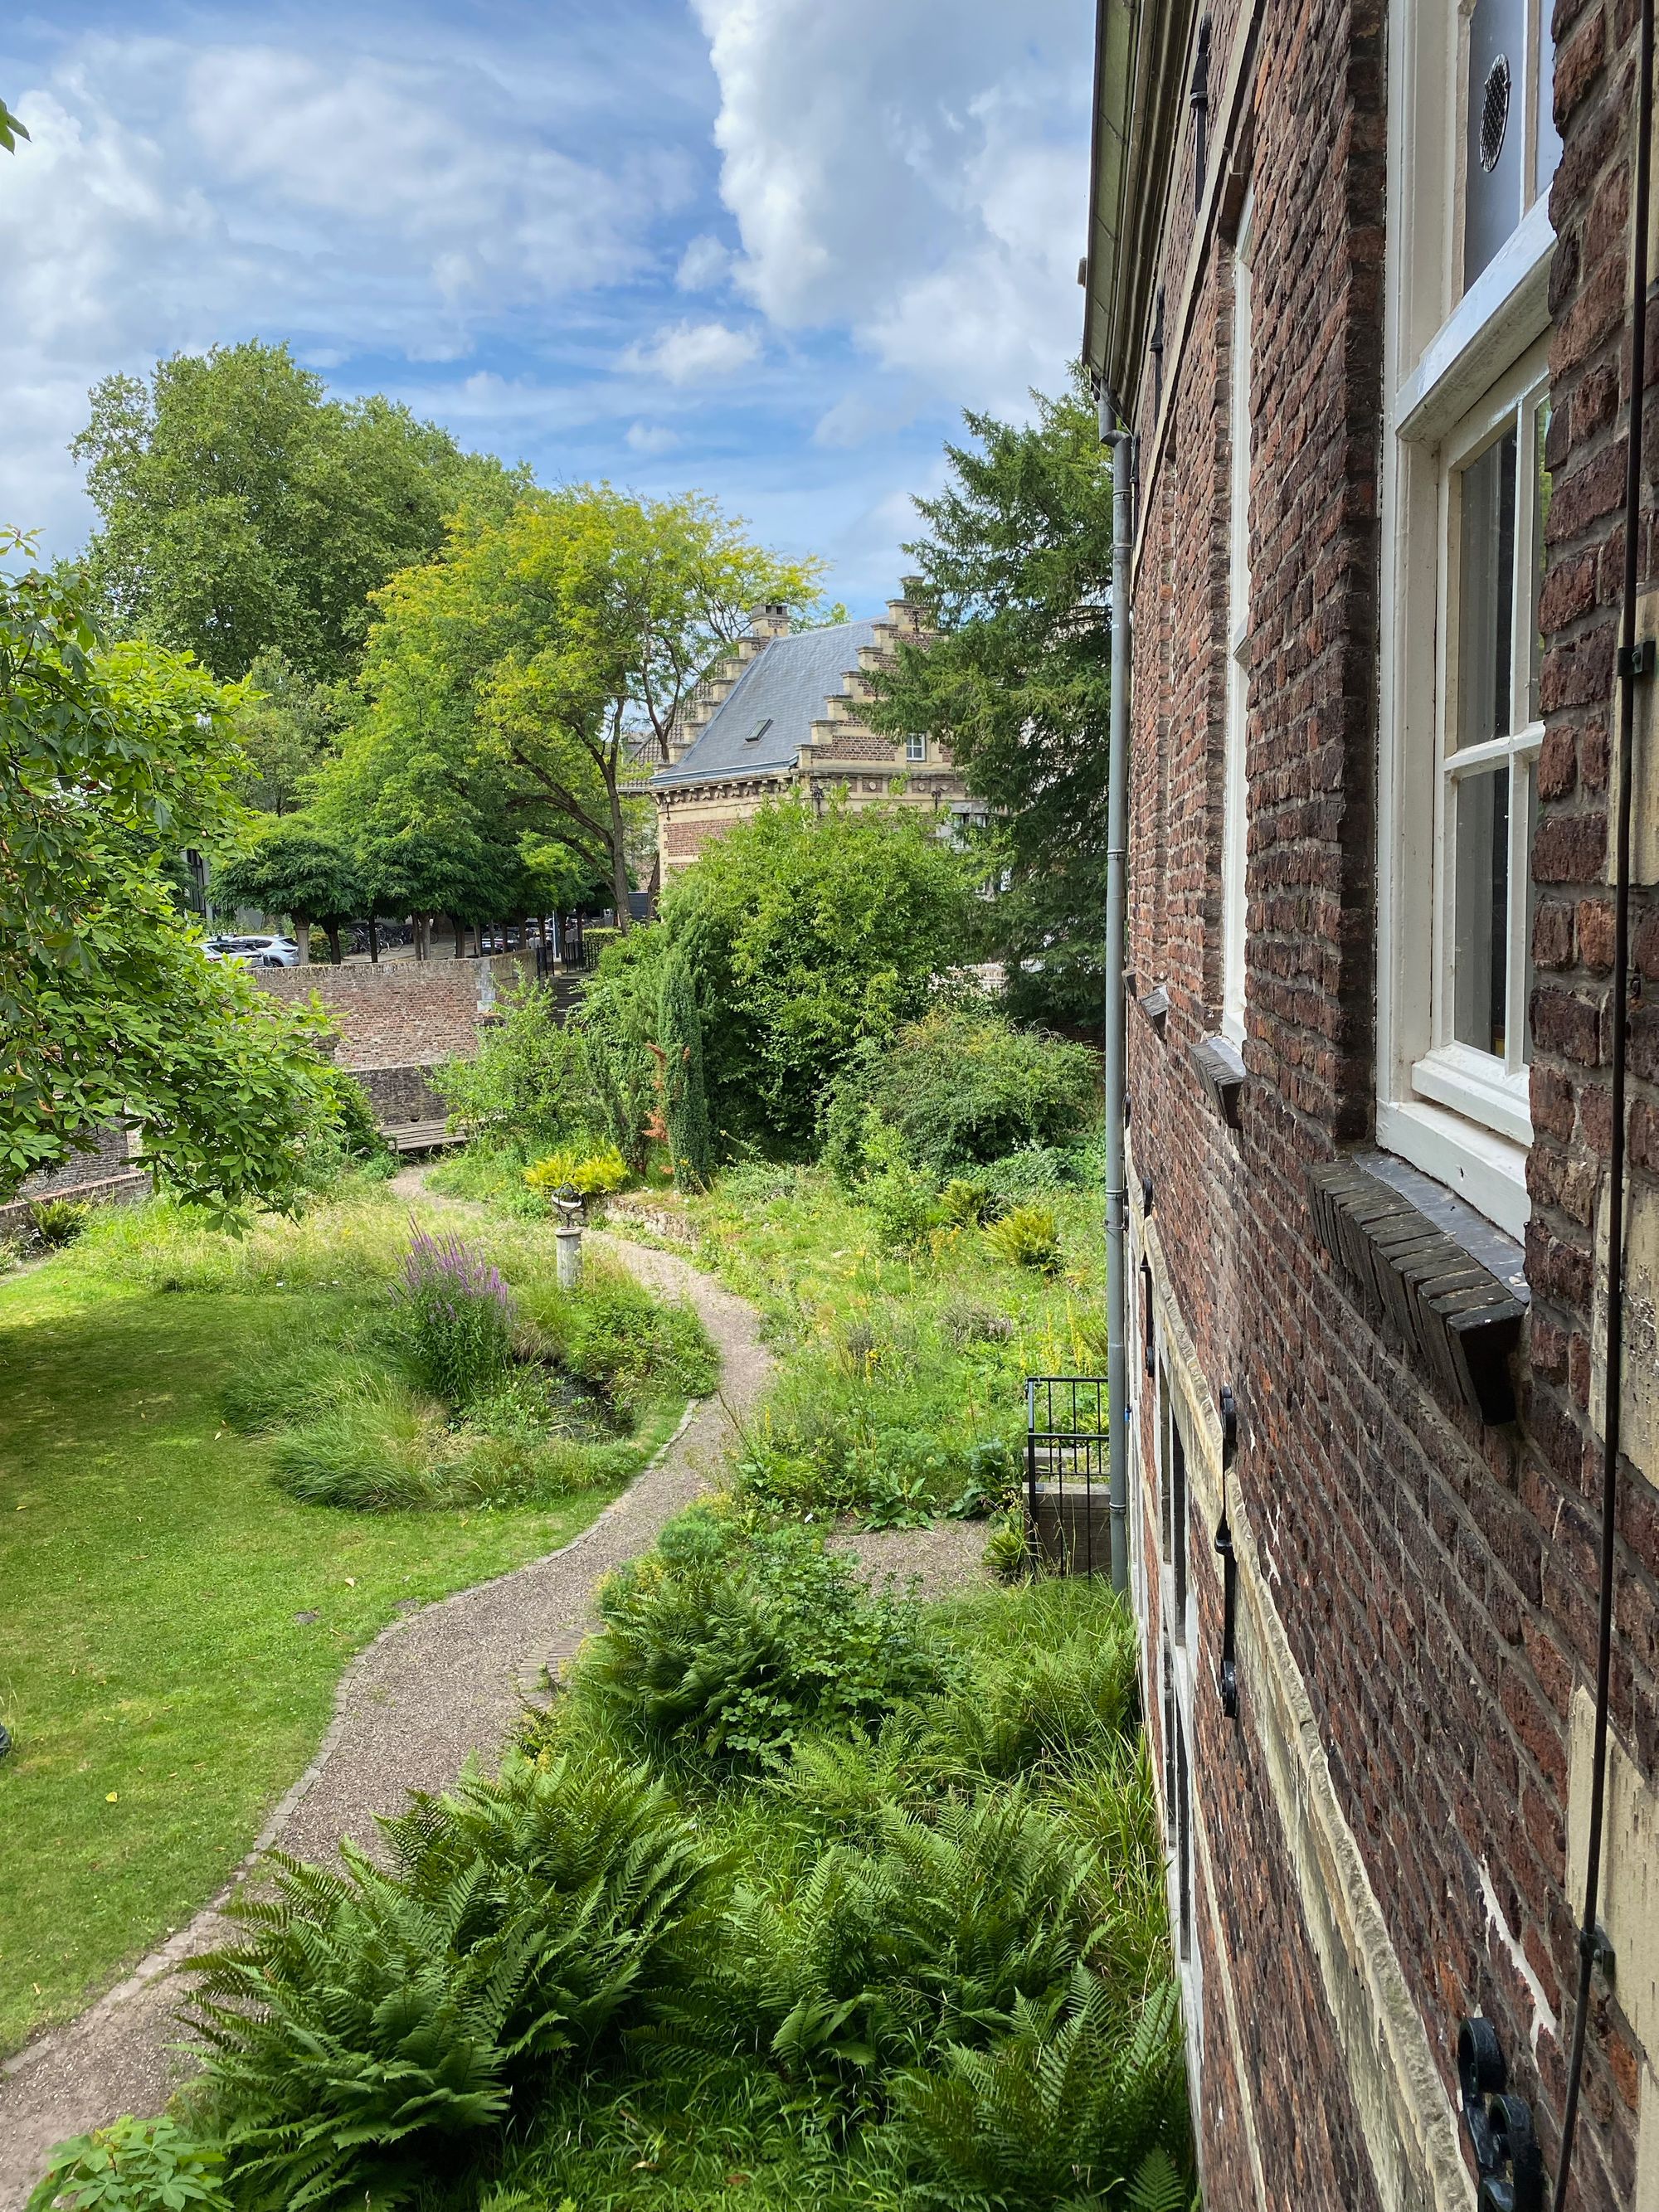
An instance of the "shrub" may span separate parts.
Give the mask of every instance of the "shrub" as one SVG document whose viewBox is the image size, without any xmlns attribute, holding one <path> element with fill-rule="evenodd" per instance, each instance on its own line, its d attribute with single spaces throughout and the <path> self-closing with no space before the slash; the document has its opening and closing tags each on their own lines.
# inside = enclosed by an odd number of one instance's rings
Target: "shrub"
<svg viewBox="0 0 1659 2212">
<path fill-rule="evenodd" d="M 908 1600 L 869 1594 L 848 1559 L 828 1553 L 811 1531 L 792 1526 L 745 1541 L 706 1510 L 695 1510 L 664 1532 L 657 1553 L 623 1566 L 601 1589 L 599 1608 L 605 1629 L 578 1670 L 579 1688 L 625 1734 L 647 1745 L 722 1768 L 751 1771 L 781 1766 L 803 1729 L 872 1724 L 901 1699 L 939 1681 L 920 1607 Z"/>
<path fill-rule="evenodd" d="M 664 931 L 695 974 L 711 1113 L 719 1134 L 794 1150 L 811 1144 L 824 1087 L 865 1040 L 884 1043 L 924 1007 L 935 975 L 967 957 L 980 910 L 970 895 L 972 866 L 912 811 L 829 807 L 818 817 L 802 799 L 769 803 L 706 849 L 695 868 L 680 871 L 664 899 Z"/>
<path fill-rule="evenodd" d="M 896 1133 L 904 1158 L 940 1182 L 971 1172 L 1022 1147 L 1064 1146 L 1098 1116 L 1098 1058 L 1091 1048 L 1018 1027 L 988 1006 L 971 1001 L 935 1006 L 884 1046 L 867 1048 L 836 1079 L 824 1115 L 824 1158 L 842 1182 L 854 1184 L 870 1170 L 866 1146 L 870 1113 Z"/>
<path fill-rule="evenodd" d="M 390 1868 L 346 1844 L 337 1875 L 275 1855 L 274 1895 L 233 1902 L 228 1913 L 250 1931 L 246 1942 L 188 1962 L 198 1983 L 192 2024 L 211 2046 L 206 2083 L 222 2115 L 236 2198 L 260 2212 L 399 2203 L 461 2159 L 556 2069 L 584 2063 L 600 2040 L 641 2017 L 670 1970 L 670 1945 L 709 1880 L 708 1854 L 658 1784 L 604 1759 L 546 1765 L 511 1759 L 497 1782 L 468 1779 L 445 1798 L 416 1796 L 404 1817 L 383 1822 Z"/>
<path fill-rule="evenodd" d="M 34 1202 L 29 1208 L 30 1221 L 36 1240 L 49 1249 L 60 1249 L 76 1240 L 88 1225 L 91 1209 L 86 1203 L 64 1199 L 46 1199 Z"/>
<path fill-rule="evenodd" d="M 495 1384 L 505 1372 L 511 1354 L 513 1303 L 499 1269 L 472 1252 L 459 1237 L 435 1238 L 416 1224 L 398 1292 L 410 1352 L 423 1383 L 448 1407 L 458 1411 Z"/>
<path fill-rule="evenodd" d="M 1059 1267 L 1061 1256 L 1057 1221 L 1052 1208 L 1030 1202 L 1016 1207 L 990 1224 L 983 1232 L 986 1243 L 995 1256 L 1009 1264 L 1050 1272 Z"/>
<path fill-rule="evenodd" d="M 474 1058 L 447 1061 L 435 1072 L 434 1080 L 457 1125 L 469 1132 L 530 1141 L 580 1136 L 604 1127 L 605 1117 L 581 1028 L 564 1024 L 553 991 L 530 981 L 498 999 L 495 1020 L 481 1030 Z"/>
<path fill-rule="evenodd" d="M 925 1754 L 939 1770 L 957 1777 L 1011 1778 L 1040 1769 L 1060 1771 L 1121 1751 L 1137 1720 L 1137 1644 L 1133 1615 L 1112 1593 L 1080 1578 L 1040 1577 L 985 1603 L 968 1603 L 958 1615 L 963 1666 L 927 1709 L 924 1731 Z"/>
<path fill-rule="evenodd" d="M 586 1273 L 582 1289 L 573 1296 L 544 1283 L 526 1285 L 520 1298 L 524 1321 L 519 1337 L 522 1353 L 557 1365 L 585 1383 L 616 1394 L 706 1395 L 716 1387 L 720 1374 L 719 1357 L 696 1313 L 689 1306 L 656 1301 L 633 1279 L 592 1264 Z"/>
<path fill-rule="evenodd" d="M 988 1528 L 982 1559 L 988 1571 L 1000 1580 L 1012 1581 L 1024 1572 L 1030 1560 L 1030 1540 L 1024 1514 L 1010 1512 L 1000 1516 Z"/>
<path fill-rule="evenodd" d="M 576 1147 L 564 1147 L 533 1163 L 524 1170 L 524 1181 L 530 1188 L 550 1202 L 555 1194 L 567 1182 L 584 1197 L 621 1190 L 629 1177 L 628 1166 L 617 1146 L 608 1143 L 586 1152 Z"/>
<path fill-rule="evenodd" d="M 690 969 L 683 951 L 672 950 L 663 965 L 658 1015 L 657 1045 L 662 1055 L 663 1116 L 676 1180 L 684 1188 L 700 1189 L 707 1185 L 713 1166 L 713 1146 L 704 1071 L 702 1026 Z"/>
<path fill-rule="evenodd" d="M 205 2212 L 228 2212 L 222 2172 L 225 2162 L 222 2150 L 192 2139 L 176 2122 L 167 2117 L 143 2120 L 125 2115 L 107 2126 L 57 2145 L 45 2174 L 28 2199 L 27 2212 L 190 2212 L 190 2207 L 205 2208 Z"/>
</svg>

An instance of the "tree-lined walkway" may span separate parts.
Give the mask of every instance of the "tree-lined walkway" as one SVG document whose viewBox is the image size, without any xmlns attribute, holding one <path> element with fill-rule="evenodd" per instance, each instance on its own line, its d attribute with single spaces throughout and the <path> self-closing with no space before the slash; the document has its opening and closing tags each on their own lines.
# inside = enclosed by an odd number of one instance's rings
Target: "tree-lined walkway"
<svg viewBox="0 0 1659 2212">
<path fill-rule="evenodd" d="M 237 1881 L 272 1844 L 313 1860 L 329 1857 L 343 1838 L 373 1841 L 374 1813 L 398 1809 L 409 1789 L 437 1790 L 452 1784 L 470 1756 L 498 1751 L 522 1709 L 592 1628 L 592 1589 L 611 1569 L 650 1547 L 664 1522 L 708 1486 L 743 1415 L 765 1386 L 772 1366 L 755 1310 L 678 1256 L 607 1237 L 602 1241 L 652 1292 L 692 1304 L 721 1355 L 720 1395 L 699 1404 L 654 1461 L 584 1532 L 554 1554 L 395 1622 L 351 1663 L 341 1682 L 333 1720 L 311 1765 L 277 1808 Z M 220 1912 L 228 1890 L 73 2024 L 40 2038 L 0 2070 L 0 2212 L 22 2206 L 53 2143 L 125 2112 L 157 2111 L 189 2068 L 175 2015 L 181 1992 L 172 1973 L 179 1960 L 226 1940 L 232 1931 Z"/>
</svg>

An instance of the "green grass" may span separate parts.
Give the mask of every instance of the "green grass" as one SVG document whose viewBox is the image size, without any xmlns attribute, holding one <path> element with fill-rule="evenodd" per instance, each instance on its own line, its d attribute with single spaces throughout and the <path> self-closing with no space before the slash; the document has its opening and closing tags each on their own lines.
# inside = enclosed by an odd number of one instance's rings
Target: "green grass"
<svg viewBox="0 0 1659 2212">
<path fill-rule="evenodd" d="M 226 1388 L 262 1363 L 346 1328 L 390 1272 L 407 1237 L 406 1210 L 371 1192 L 290 1224 L 264 1221 L 240 1245 L 163 1206 L 111 1216 L 68 1253 L 0 1286 L 0 1716 L 15 1740 L 0 1778 L 0 2051 L 76 2009 L 207 1900 L 252 1844 L 265 1817 L 316 1748 L 344 1664 L 410 1601 L 430 1601 L 507 1571 L 567 1541 L 613 1494 L 605 1487 L 545 1505 L 453 1513 L 356 1513 L 295 1504 L 272 1483 L 270 1441 L 234 1432 L 221 1411 Z M 672 1425 L 684 1399 L 648 1409 L 631 1440 L 638 1464 Z"/>
</svg>

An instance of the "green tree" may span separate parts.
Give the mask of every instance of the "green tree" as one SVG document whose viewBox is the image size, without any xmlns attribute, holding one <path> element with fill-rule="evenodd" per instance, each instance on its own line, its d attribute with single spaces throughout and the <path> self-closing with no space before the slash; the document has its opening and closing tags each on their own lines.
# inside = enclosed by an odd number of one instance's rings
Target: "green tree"
<svg viewBox="0 0 1659 2212">
<path fill-rule="evenodd" d="M 995 812 L 988 842 L 1010 884 L 998 902 L 997 929 L 1012 962 L 1011 995 L 1018 1010 L 1081 1023 L 1099 1019 L 1105 886 L 1112 529 L 1110 466 L 1099 443 L 1096 411 L 1079 370 L 1066 394 L 1036 399 L 1036 422 L 1014 427 L 979 413 L 964 417 L 975 445 L 946 447 L 950 480 L 937 497 L 915 502 L 930 534 L 906 549 L 916 559 L 936 613 L 938 634 L 927 643 L 900 642 L 892 668 L 877 674 L 873 726 L 890 732 L 924 732 L 945 744 L 971 787 Z"/>
<path fill-rule="evenodd" d="M 242 974 L 210 963 L 172 902 L 165 864 L 180 848 L 221 843 L 235 822 L 229 726 L 239 702 L 185 656 L 133 642 L 100 649 L 83 587 L 75 577 L 30 569 L 0 576 L 0 1198 L 11 1195 L 27 1172 L 63 1160 L 113 1123 L 140 1124 L 146 1162 L 183 1195 L 221 1205 L 289 1203 L 303 1184 L 306 1146 L 330 1110 L 313 1021 L 269 1000 Z M 27 555 L 24 539 L 0 538 L 0 555 Z"/>
<path fill-rule="evenodd" d="M 713 1166 L 713 1147 L 703 1065 L 702 1029 L 690 967 L 684 953 L 676 947 L 663 963 L 659 1001 L 656 1042 L 662 1056 L 663 1115 L 677 1182 L 684 1188 L 702 1188 L 707 1185 Z"/>
<path fill-rule="evenodd" d="M 669 890 L 662 929 L 688 960 L 696 980 L 708 1101 L 720 1134 L 809 1146 L 825 1087 L 854 1051 L 867 1040 L 885 1041 L 923 1009 L 935 975 L 975 957 L 972 866 L 913 811 L 830 807 L 820 816 L 802 800 L 772 801 L 709 847 Z"/>
<path fill-rule="evenodd" d="M 220 678 L 240 678 L 261 653 L 277 647 L 295 671 L 313 681 L 333 681 L 355 672 L 368 625 L 369 596 L 398 570 L 433 557 L 442 544 L 444 519 L 466 501 L 505 511 L 520 482 L 492 459 L 464 454 L 446 432 L 380 395 L 343 403 L 327 399 L 321 378 L 295 364 L 284 347 L 253 342 L 161 361 L 149 380 L 112 374 L 91 392 L 91 419 L 70 448 L 88 466 L 88 489 L 102 520 L 88 546 L 88 563 L 114 622 L 172 646 L 190 648 Z"/>
<path fill-rule="evenodd" d="M 280 817 L 295 812 L 306 805 L 312 781 L 329 758 L 334 728 L 333 696 L 330 687 L 314 684 L 295 671 L 280 648 L 271 647 L 257 655 L 249 671 L 246 701 L 236 718 L 236 736 L 246 764 L 235 781 L 238 796 L 260 813 Z"/>
<path fill-rule="evenodd" d="M 380 593 L 362 682 L 369 711 L 349 747 L 347 780 L 379 788 L 438 781 L 482 817 L 497 806 L 544 845 L 558 843 L 605 883 L 624 933 L 629 927 L 629 850 L 649 823 L 643 785 L 688 690 L 741 625 L 742 607 L 759 595 L 813 605 L 817 563 L 786 562 L 747 543 L 741 526 L 701 497 L 652 504 L 601 485 L 527 492 L 506 518 L 471 510 L 458 519 L 440 562 L 399 574 Z"/>
<path fill-rule="evenodd" d="M 252 906 L 271 916 L 292 916 L 302 963 L 308 960 L 311 925 L 319 922 L 327 935 L 334 963 L 341 960 L 340 927 L 365 904 L 364 884 L 356 856 L 349 845 L 301 814 L 269 821 L 252 842 L 223 863 L 215 872 L 212 887 L 216 905 Z"/>
</svg>

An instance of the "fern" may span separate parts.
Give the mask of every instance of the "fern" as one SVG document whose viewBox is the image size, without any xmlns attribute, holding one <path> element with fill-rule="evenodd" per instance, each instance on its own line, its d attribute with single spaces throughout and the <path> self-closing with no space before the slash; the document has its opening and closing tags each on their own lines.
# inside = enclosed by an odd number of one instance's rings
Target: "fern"
<svg viewBox="0 0 1659 2212">
<path fill-rule="evenodd" d="M 398 2204 L 428 2172 L 455 2163 L 483 2130 L 499 2130 L 515 2099 L 633 2015 L 669 1976 L 668 1945 L 695 1909 L 710 1872 L 709 1857 L 658 1784 L 604 1760 L 541 1765 L 517 1759 L 495 1783 L 471 1778 L 447 1798 L 416 1797 L 404 1817 L 385 1822 L 390 1869 L 346 1845 L 339 1874 L 276 1856 L 273 1893 L 230 1908 L 250 1933 L 246 1942 L 191 1961 L 198 1983 L 191 2022 L 210 2047 L 210 2084 L 227 2117 L 232 2192 L 241 2205 L 304 2212 L 368 2199 L 379 2207 Z"/>
<path fill-rule="evenodd" d="M 1174 1984 L 1162 1983 L 1152 1992 L 1127 2033 L 1121 2002 L 1098 1977 L 1079 1966 L 1068 1989 L 1048 2004 L 1018 1999 L 1010 2034 L 988 2051 L 955 2045 L 945 2050 L 941 2070 L 911 2073 L 895 2086 L 901 2124 L 917 2162 L 951 2186 L 1036 2212 L 1085 2197 L 1112 2200 L 1129 2185 L 1149 2190 L 1164 2185 L 1155 2151 L 1173 2168 L 1170 2145 L 1186 2156 L 1187 2127 L 1178 2008 Z"/>
</svg>

